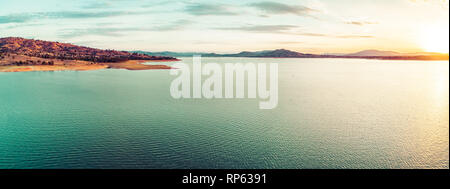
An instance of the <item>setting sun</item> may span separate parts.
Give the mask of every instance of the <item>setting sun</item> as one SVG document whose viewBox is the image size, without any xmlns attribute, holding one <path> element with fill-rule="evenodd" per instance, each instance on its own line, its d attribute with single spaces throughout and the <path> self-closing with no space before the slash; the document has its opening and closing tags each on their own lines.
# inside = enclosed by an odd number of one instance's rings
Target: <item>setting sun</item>
<svg viewBox="0 0 450 189">
<path fill-rule="evenodd" d="M 428 27 L 422 31 L 421 36 L 420 42 L 422 47 L 424 51 L 431 52 L 448 53 L 449 51 L 449 28 L 444 26 L 435 26 L 431 27 Z"/>
</svg>

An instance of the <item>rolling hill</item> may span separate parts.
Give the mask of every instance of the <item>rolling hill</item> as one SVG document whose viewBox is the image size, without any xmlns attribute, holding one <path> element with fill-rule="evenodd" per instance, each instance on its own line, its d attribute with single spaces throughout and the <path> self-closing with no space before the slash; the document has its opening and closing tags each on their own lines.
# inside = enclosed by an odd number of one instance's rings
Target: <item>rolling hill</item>
<svg viewBox="0 0 450 189">
<path fill-rule="evenodd" d="M 74 45 L 73 44 L 36 40 L 13 37 L 0 38 L 0 72 L 16 72 L 39 71 L 62 71 L 66 70 L 81 71 L 104 69 L 115 69 L 142 70 L 157 69 L 172 69 L 169 65 L 140 64 L 145 62 L 166 61 L 176 61 L 179 59 L 163 56 L 153 56 L 136 53 L 131 53 L 124 51 L 108 50 L 104 50 Z"/>
<path fill-rule="evenodd" d="M 129 60 L 170 60 L 175 58 L 170 57 L 156 56 L 152 56 L 135 53 L 130 53 L 125 51 L 105 50 L 98 49 L 74 45 L 73 44 L 36 40 L 13 37 L 9 37 L 7 38 L 0 38 L 0 53 L 7 54 L 5 53 L 49 59 L 72 60 L 79 60 L 95 62 L 121 62 Z"/>
</svg>

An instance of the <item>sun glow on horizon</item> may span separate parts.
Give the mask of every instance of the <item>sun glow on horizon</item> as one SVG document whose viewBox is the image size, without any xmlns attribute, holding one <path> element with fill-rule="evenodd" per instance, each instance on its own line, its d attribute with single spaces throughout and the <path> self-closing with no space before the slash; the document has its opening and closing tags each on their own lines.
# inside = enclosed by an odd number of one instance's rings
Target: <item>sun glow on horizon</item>
<svg viewBox="0 0 450 189">
<path fill-rule="evenodd" d="M 423 50 L 427 52 L 448 53 L 449 53 L 449 27 L 444 25 L 445 26 L 439 25 L 441 26 L 433 26 L 427 27 L 423 29 L 420 35 L 420 44 Z"/>
</svg>

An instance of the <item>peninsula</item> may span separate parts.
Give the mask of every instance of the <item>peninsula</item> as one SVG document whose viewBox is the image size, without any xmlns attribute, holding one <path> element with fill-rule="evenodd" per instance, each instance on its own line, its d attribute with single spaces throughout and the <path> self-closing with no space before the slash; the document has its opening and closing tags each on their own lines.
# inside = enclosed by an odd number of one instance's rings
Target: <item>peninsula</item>
<svg viewBox="0 0 450 189">
<path fill-rule="evenodd" d="M 12 37 L 0 38 L 0 72 L 15 72 L 38 71 L 62 71 L 66 70 L 81 71 L 104 69 L 117 69 L 138 70 L 161 69 L 171 69 L 171 67 L 165 65 L 141 64 L 147 62 L 179 61 L 175 58 L 162 56 L 155 56 L 111 50 L 104 50 L 74 45 L 73 44 L 36 40 Z"/>
</svg>

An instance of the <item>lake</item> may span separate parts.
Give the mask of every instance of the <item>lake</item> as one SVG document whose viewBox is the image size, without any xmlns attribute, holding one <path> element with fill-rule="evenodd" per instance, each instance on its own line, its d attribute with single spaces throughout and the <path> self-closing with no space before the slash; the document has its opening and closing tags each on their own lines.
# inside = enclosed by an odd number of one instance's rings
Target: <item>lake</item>
<svg viewBox="0 0 450 189">
<path fill-rule="evenodd" d="M 205 169 L 219 168 L 232 169 L 303 169 L 318 168 L 322 169 L 397 168 L 449 168 L 449 62 L 398 61 L 353 59 L 269 59 L 247 58 L 202 58 L 203 63 L 279 63 L 279 100 L 277 108 L 269 110 L 259 110 L 259 99 L 172 99 L 169 86 L 175 77 L 170 75 L 168 70 L 129 71 L 125 70 L 104 70 L 80 72 L 38 72 L 0 73 L 0 168 L 24 169 L 33 168 L 92 168 Z M 183 62 L 192 64 L 192 58 L 183 58 Z"/>
</svg>

